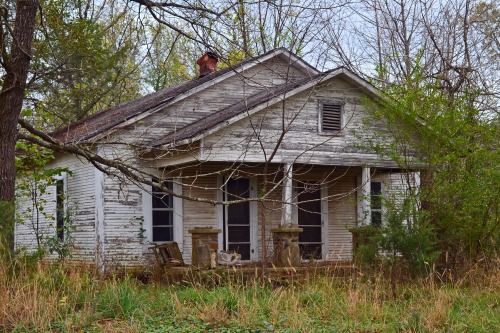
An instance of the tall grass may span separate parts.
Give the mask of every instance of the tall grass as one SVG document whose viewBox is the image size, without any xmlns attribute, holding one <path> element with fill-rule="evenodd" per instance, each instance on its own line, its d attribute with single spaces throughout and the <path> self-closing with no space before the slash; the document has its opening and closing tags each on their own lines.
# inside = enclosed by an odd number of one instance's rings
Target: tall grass
<svg viewBox="0 0 500 333">
<path fill-rule="evenodd" d="M 13 261 L 3 258 L 0 267 L 0 332 L 207 332 L 463 332 L 489 332 L 500 331 L 500 271 L 497 266 L 486 274 L 478 270 L 452 282 L 440 283 L 439 276 L 398 284 L 397 297 L 393 298 L 390 286 L 383 275 L 374 273 L 369 278 L 359 276 L 343 279 L 321 276 L 313 276 L 299 283 L 291 283 L 286 286 L 264 285 L 257 279 L 244 283 L 230 280 L 226 283 L 213 286 L 198 284 L 193 281 L 184 285 L 168 285 L 152 282 L 145 284 L 132 277 L 98 279 L 92 268 L 40 261 L 30 264 L 20 259 Z"/>
</svg>

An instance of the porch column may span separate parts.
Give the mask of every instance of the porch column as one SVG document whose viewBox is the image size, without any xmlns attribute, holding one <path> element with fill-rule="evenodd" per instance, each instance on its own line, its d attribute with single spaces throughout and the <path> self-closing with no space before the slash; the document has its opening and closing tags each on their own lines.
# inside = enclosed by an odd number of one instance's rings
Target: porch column
<svg viewBox="0 0 500 333">
<path fill-rule="evenodd" d="M 371 175 L 369 167 L 362 167 L 361 188 L 361 225 L 370 225 L 371 213 L 370 197 L 371 193 Z"/>
<path fill-rule="evenodd" d="M 288 162 L 285 166 L 283 182 L 283 207 L 281 223 L 281 227 L 292 227 L 292 208 L 293 186 L 292 180 L 293 164 Z"/>
</svg>

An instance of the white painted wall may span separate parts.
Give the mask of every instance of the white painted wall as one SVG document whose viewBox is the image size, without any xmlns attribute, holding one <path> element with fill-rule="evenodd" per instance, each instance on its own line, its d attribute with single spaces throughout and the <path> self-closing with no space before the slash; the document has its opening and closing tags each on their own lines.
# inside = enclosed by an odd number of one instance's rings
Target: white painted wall
<svg viewBox="0 0 500 333">
<path fill-rule="evenodd" d="M 59 167 L 67 168 L 73 172 L 66 175 L 67 197 L 67 208 L 71 217 L 71 222 L 74 229 L 72 233 L 75 246 L 72 252 L 74 260 L 94 261 L 95 249 L 95 169 L 89 163 L 83 162 L 74 156 L 68 155 L 60 155 L 51 163 L 46 167 L 51 168 Z M 26 213 L 27 209 L 31 206 L 30 201 L 25 198 L 19 198 L 16 208 L 19 222 L 16 226 L 16 249 L 25 248 L 30 251 L 36 250 L 36 241 L 35 234 L 33 230 L 33 219 L 29 218 Z M 44 197 L 46 204 L 44 208 L 49 214 L 55 216 L 55 199 L 55 186 L 50 186 L 47 193 Z M 46 235 L 55 235 L 55 220 L 49 218 L 45 219 L 40 219 L 40 227 Z"/>
</svg>

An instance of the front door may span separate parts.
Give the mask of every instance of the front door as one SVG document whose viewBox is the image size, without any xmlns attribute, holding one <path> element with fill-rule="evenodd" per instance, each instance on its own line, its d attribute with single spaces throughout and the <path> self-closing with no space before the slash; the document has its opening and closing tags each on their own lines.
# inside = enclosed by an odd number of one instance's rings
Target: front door
<svg viewBox="0 0 500 333">
<path fill-rule="evenodd" d="M 321 203 L 321 186 L 317 183 L 300 183 L 298 186 L 298 213 L 297 217 L 299 227 L 304 230 L 299 235 L 299 246 L 301 253 L 303 259 L 322 259 L 322 226 Z"/>
<path fill-rule="evenodd" d="M 241 260 L 250 260 L 251 244 L 250 201 L 243 202 L 234 204 L 226 205 L 224 213 L 223 244 L 224 249 L 230 252 L 236 252 L 241 254 Z M 250 180 L 247 178 L 240 178 L 236 179 L 229 179 L 226 183 L 226 200 L 231 201 L 244 199 L 248 199 L 250 196 Z"/>
</svg>

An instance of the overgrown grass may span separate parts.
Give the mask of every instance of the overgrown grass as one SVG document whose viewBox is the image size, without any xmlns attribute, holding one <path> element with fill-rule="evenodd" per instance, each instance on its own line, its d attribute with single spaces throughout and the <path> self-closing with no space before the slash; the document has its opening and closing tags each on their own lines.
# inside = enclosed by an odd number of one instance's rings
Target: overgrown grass
<svg viewBox="0 0 500 333">
<path fill-rule="evenodd" d="M 228 332 L 500 332 L 500 271 L 498 267 L 478 278 L 479 272 L 471 272 L 463 278 L 447 283 L 437 283 L 434 278 L 398 284 L 397 295 L 393 298 L 390 286 L 384 278 L 375 274 L 368 279 L 362 276 L 344 279 L 319 276 L 285 286 L 262 285 L 259 279 L 248 283 L 230 282 L 214 287 L 193 284 L 170 286 L 152 282 L 145 284 L 132 277 L 112 278 L 100 281 L 91 269 L 61 263 L 49 264 L 41 261 L 31 265 L 16 263 L 12 268 L 5 259 L 0 267 L 0 332 L 11 332 Z"/>
</svg>

